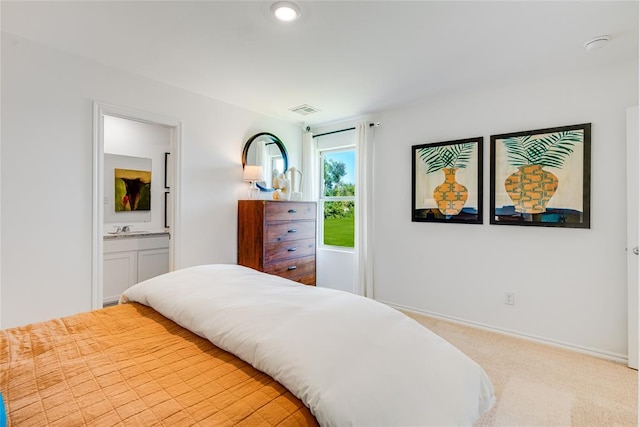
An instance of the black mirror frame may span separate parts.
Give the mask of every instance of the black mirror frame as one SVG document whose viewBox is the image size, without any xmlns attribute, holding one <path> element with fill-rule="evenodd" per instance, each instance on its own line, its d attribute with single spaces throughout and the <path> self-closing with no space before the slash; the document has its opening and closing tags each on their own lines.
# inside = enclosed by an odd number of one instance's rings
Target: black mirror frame
<svg viewBox="0 0 640 427">
<path fill-rule="evenodd" d="M 281 153 L 283 159 L 284 167 L 283 173 L 288 170 L 288 155 L 285 147 L 283 142 L 276 136 L 271 133 L 267 132 L 261 132 L 250 137 L 246 142 L 243 149 L 242 156 L 242 165 L 244 170 L 246 163 L 248 151 L 253 141 L 261 137 L 267 137 L 271 143 L 274 143 L 279 149 Z M 267 190 L 260 187 L 263 191 Z"/>
</svg>

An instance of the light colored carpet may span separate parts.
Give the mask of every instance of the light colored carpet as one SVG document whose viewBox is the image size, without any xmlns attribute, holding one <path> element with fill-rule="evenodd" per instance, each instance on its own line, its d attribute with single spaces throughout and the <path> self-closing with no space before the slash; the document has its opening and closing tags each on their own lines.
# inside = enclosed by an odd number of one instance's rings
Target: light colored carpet
<svg viewBox="0 0 640 427">
<path fill-rule="evenodd" d="M 622 364 L 534 342 L 413 313 L 405 313 L 454 345 L 483 367 L 493 382 L 497 399 L 495 406 L 478 421 L 477 426 L 636 426 L 638 405 L 638 372 Z"/>
</svg>

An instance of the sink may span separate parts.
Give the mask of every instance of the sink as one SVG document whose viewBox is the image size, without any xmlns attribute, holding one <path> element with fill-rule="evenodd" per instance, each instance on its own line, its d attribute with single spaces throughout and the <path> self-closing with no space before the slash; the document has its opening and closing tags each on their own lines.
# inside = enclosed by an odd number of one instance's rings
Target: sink
<svg viewBox="0 0 640 427">
<path fill-rule="evenodd" d="M 169 234 L 168 231 L 163 231 L 159 230 L 155 231 L 143 230 L 133 230 L 129 231 L 107 231 L 104 235 L 104 239 L 119 239 L 141 237 L 153 237 L 167 235 Z"/>
<path fill-rule="evenodd" d="M 124 231 L 126 232 L 120 231 L 109 231 L 108 234 L 117 235 L 123 235 L 142 234 L 147 234 L 151 232 L 147 231 L 141 231 L 135 230 L 133 231 Z"/>
</svg>

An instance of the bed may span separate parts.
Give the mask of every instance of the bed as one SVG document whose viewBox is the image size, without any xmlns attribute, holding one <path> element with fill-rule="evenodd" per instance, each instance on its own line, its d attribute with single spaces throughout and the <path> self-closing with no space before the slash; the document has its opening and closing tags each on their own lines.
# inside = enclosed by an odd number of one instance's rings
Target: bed
<svg viewBox="0 0 640 427">
<path fill-rule="evenodd" d="M 205 265 L 175 271 L 135 285 L 123 294 L 119 305 L 46 322 L 0 331 L 0 392 L 4 399 L 8 425 L 321 425 L 326 426 L 471 425 L 495 403 L 492 385 L 482 368 L 450 344 L 395 309 L 369 299 L 342 292 L 303 285 L 237 265 Z"/>
</svg>

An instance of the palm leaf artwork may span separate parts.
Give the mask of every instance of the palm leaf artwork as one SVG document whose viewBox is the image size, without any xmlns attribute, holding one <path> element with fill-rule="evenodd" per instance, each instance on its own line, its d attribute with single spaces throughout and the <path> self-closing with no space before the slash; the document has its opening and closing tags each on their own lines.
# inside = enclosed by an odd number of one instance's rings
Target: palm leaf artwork
<svg viewBox="0 0 640 427">
<path fill-rule="evenodd" d="M 471 160 L 474 148 L 474 143 L 459 143 L 461 144 L 431 146 L 425 147 L 418 150 L 419 155 L 426 167 L 426 174 L 438 171 L 444 168 L 466 168 L 467 164 Z"/>
<path fill-rule="evenodd" d="M 507 138 L 503 140 L 504 145 L 507 151 L 507 157 L 508 161 L 512 166 L 517 167 L 532 164 L 537 164 L 550 167 L 562 168 L 565 160 L 572 153 L 576 142 L 583 142 L 583 132 L 580 130 L 574 130 L 545 134 L 541 136 L 534 136 L 530 135 Z"/>
</svg>

